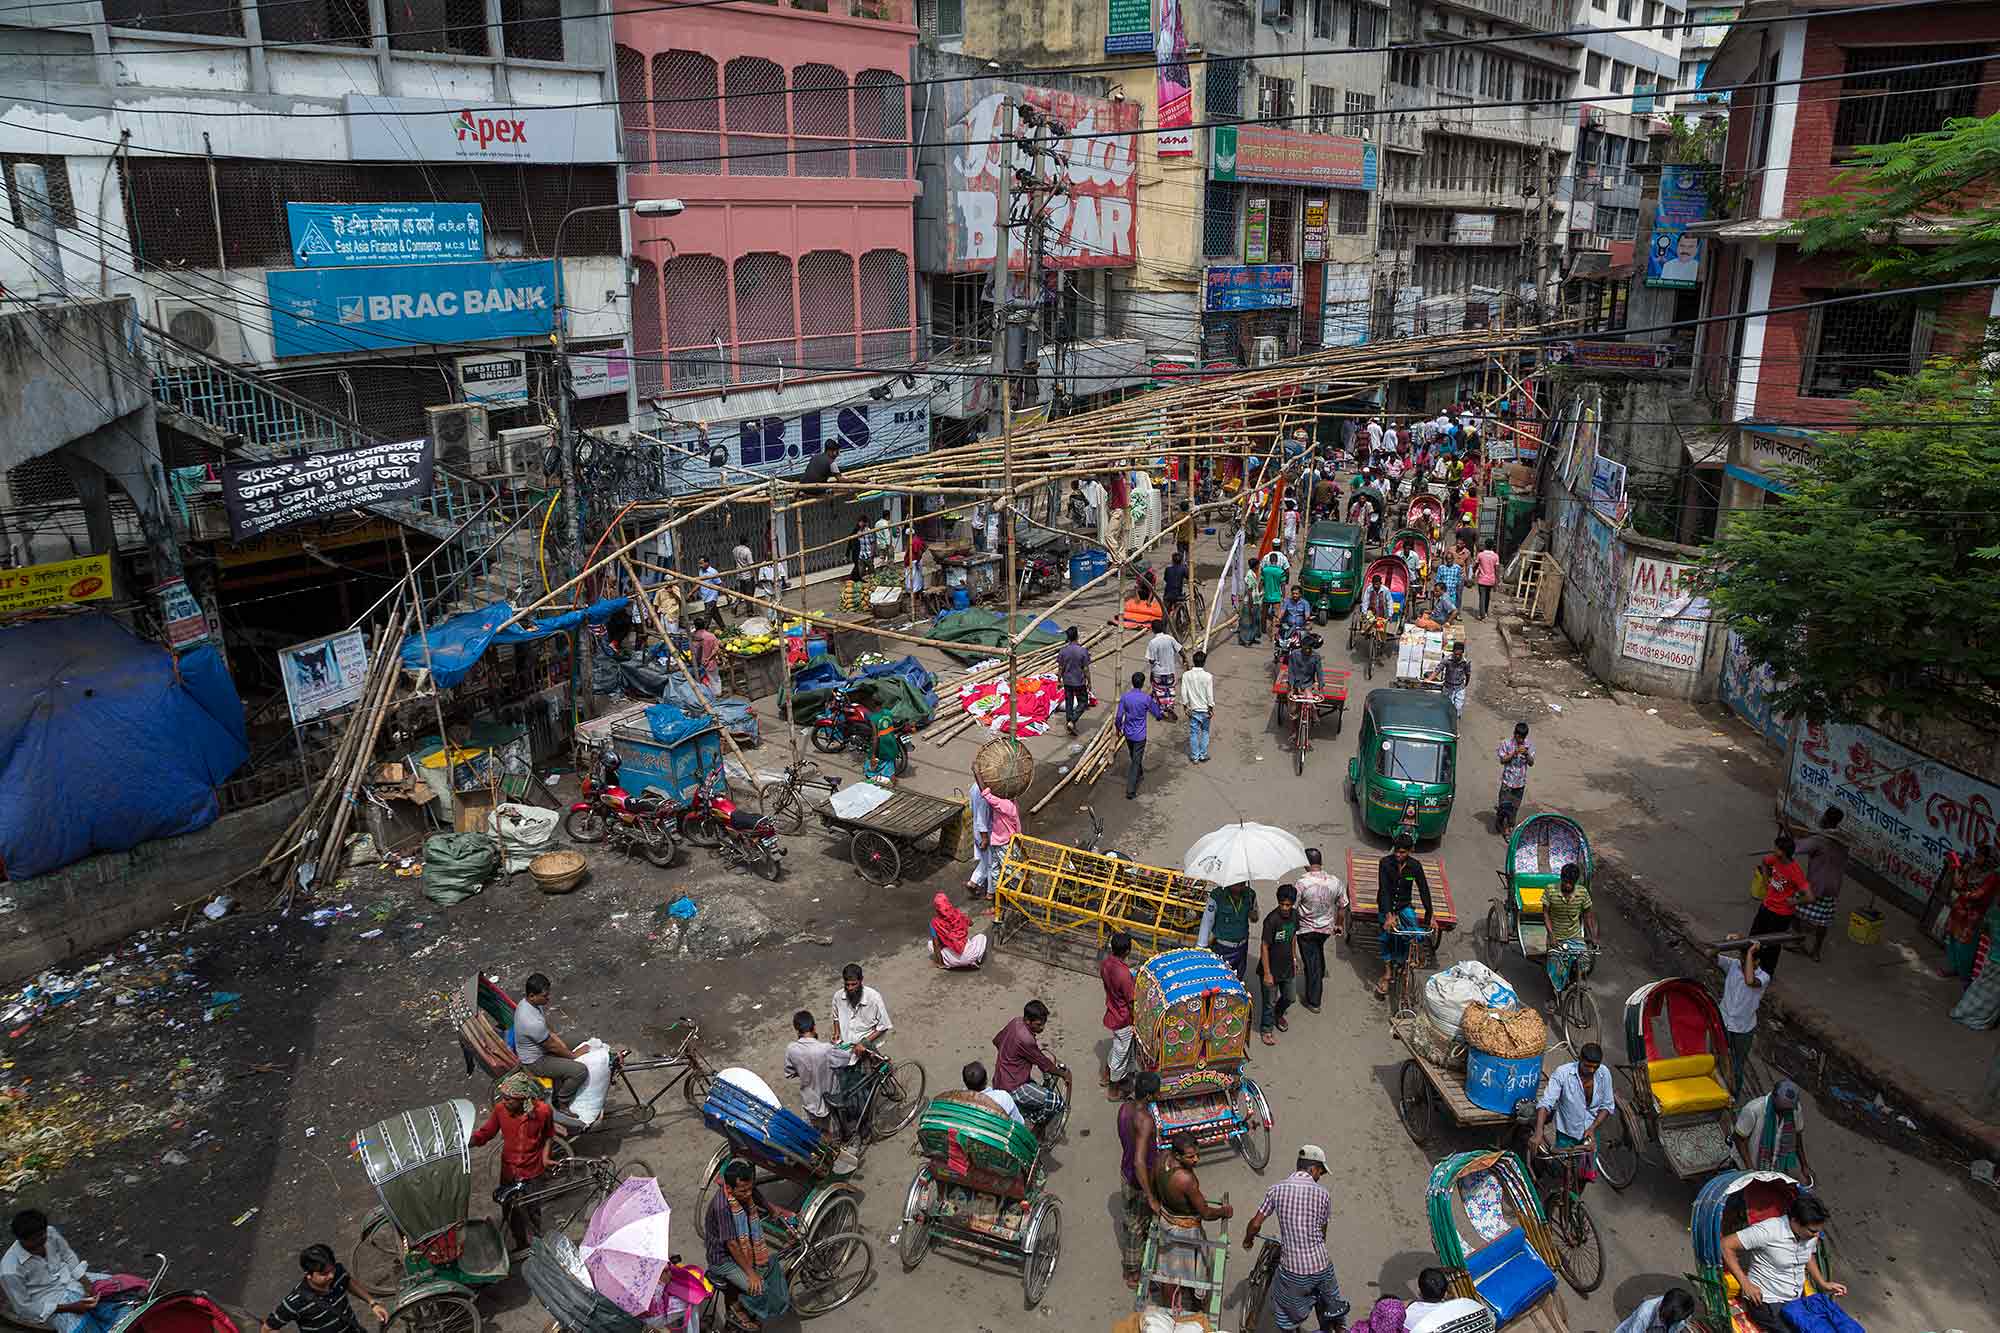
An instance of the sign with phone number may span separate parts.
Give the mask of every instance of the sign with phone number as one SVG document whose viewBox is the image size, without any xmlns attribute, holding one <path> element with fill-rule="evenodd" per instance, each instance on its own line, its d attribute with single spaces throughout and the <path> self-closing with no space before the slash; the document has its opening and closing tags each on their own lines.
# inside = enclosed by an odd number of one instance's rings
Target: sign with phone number
<svg viewBox="0 0 2000 1333">
<path fill-rule="evenodd" d="M 64 604 L 107 599 L 112 595 L 110 555 L 105 554 L 10 569 L 0 569 L 0 614 L 24 611 Z"/>
</svg>

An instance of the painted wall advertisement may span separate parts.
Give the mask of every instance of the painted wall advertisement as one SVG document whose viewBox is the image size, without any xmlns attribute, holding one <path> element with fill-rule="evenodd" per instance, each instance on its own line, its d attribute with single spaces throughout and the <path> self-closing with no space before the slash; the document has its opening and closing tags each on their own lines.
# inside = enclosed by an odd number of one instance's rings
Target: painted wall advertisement
<svg viewBox="0 0 2000 1333">
<path fill-rule="evenodd" d="M 657 433 L 664 440 L 695 452 L 696 458 L 668 451 L 665 471 L 670 493 L 676 494 L 725 484 L 727 476 L 706 464 L 707 451 L 717 443 L 729 450 L 729 466 L 757 469 L 781 477 L 799 474 L 829 441 L 841 444 L 840 466 L 845 470 L 925 453 L 930 439 L 930 399 L 926 393 L 808 412 L 789 417 L 775 416 L 709 424 L 705 434 L 696 428 Z"/>
<path fill-rule="evenodd" d="M 997 244 L 997 186 L 1001 155 L 1001 102 L 1008 96 L 1040 110 L 1071 129 L 1066 193 L 1055 196 L 1049 205 L 1044 263 L 1055 269 L 1131 266 L 1137 259 L 1137 136 L 1142 120 L 1137 104 L 981 79 L 968 84 L 946 84 L 936 90 L 935 101 L 946 117 L 944 172 L 947 269 L 956 272 L 983 271 L 992 264 Z M 1011 244 L 1010 270 L 1026 271 L 1026 246 Z M 1032 160 L 1023 148 L 1015 153 L 1015 166 L 1031 170 Z"/>
<path fill-rule="evenodd" d="M 1698 590 L 1699 567 L 1632 553 L 1628 574 L 1622 655 L 1633 660 L 1690 672 L 1699 672 L 1703 665 L 1710 618 L 1710 601 Z"/>
<path fill-rule="evenodd" d="M 1804 723 L 1799 727 L 1792 746 L 1783 810 L 1794 820 L 1813 827 L 1824 809 L 1837 804 L 1847 812 L 1840 830 L 1853 855 L 1919 904 L 1926 898 L 1948 851 L 1957 851 L 1969 860 L 1976 846 L 1995 840 L 2000 789 L 1858 725 Z"/>
<path fill-rule="evenodd" d="M 1754 659 L 1739 635 L 1732 629 L 1726 634 L 1724 660 L 1718 684 L 1719 694 L 1726 705 L 1757 730 L 1773 745 L 1783 748 L 1788 742 L 1792 719 L 1775 711 L 1772 699 L 1778 685 L 1775 671 L 1766 663 Z"/>
<path fill-rule="evenodd" d="M 1306 262 L 1319 262 L 1325 259 L 1328 230 L 1329 200 L 1323 198 L 1308 198 L 1305 202 L 1303 216 L 1302 259 Z"/>
<path fill-rule="evenodd" d="M 270 270 L 266 276 L 276 356 L 287 357 L 438 343 L 471 342 L 546 335 L 553 329 L 554 262 L 540 261 L 447 263 L 359 268 Z"/>
<path fill-rule="evenodd" d="M 1259 265 L 1215 266 L 1205 269 L 1203 307 L 1205 311 L 1230 311 L 1292 308 L 1298 303 L 1298 266 L 1287 264 L 1263 264 Z"/>
<path fill-rule="evenodd" d="M 1161 0 L 1160 18 L 1155 43 L 1157 74 L 1157 118 L 1156 151 L 1160 158 L 1194 156 L 1194 146 L 1191 74 L 1186 62 L 1187 40 L 1182 11 L 1182 0 Z"/>
<path fill-rule="evenodd" d="M 1377 160 L 1374 146 L 1360 139 L 1252 125 L 1218 126 L 1212 130 L 1211 176 L 1216 180 L 1258 182 L 1373 190 L 1377 183 Z"/>
<path fill-rule="evenodd" d="M 1154 44 L 1151 4 L 1150 0 L 1108 0 L 1108 20 L 1104 51 L 1108 55 L 1140 54 L 1153 50 Z"/>
<path fill-rule="evenodd" d="M 576 107 L 486 106 L 461 107 L 447 101 L 353 93 L 343 98 L 351 159 L 359 161 L 451 161 L 566 164 L 619 162 L 621 146 L 616 105 Z"/>
<path fill-rule="evenodd" d="M 485 259 L 482 206 L 462 203 L 354 204 L 285 203 L 294 264 L 302 269 L 357 265 L 426 263 Z"/>
<path fill-rule="evenodd" d="M 0 569 L 0 613 L 18 612 L 62 604 L 106 599 L 113 595 L 110 556 L 102 554 L 55 562 Z"/>
<path fill-rule="evenodd" d="M 351 630 L 280 650 L 278 655 L 294 726 L 300 725 L 350 706 L 361 698 L 369 664 L 365 638 L 361 630 Z"/>
<path fill-rule="evenodd" d="M 1262 264 L 1267 262 L 1269 255 L 1269 223 L 1270 201 L 1266 198 L 1252 198 L 1245 202 L 1245 223 L 1243 249 L 1244 258 L 1248 264 Z"/>
<path fill-rule="evenodd" d="M 1687 234 L 1687 226 L 1706 220 L 1708 213 L 1707 177 L 1712 168 L 1689 166 L 1669 166 L 1662 170 L 1657 210 L 1647 252 L 1645 286 L 1651 288 L 1692 289 L 1697 286 L 1702 242 L 1700 237 Z"/>
</svg>

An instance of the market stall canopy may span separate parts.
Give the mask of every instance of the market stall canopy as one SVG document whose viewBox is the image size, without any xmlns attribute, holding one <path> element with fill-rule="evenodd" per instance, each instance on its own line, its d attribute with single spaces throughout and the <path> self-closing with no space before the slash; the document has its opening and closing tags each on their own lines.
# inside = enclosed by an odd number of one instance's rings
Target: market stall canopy
<svg viewBox="0 0 2000 1333">
<path fill-rule="evenodd" d="M 1241 822 L 1221 828 L 1203 837 L 1189 849 L 1184 862 L 1185 873 L 1192 878 L 1220 885 L 1240 883 L 1273 883 L 1307 866 L 1304 845 L 1288 831 L 1260 823 Z"/>
<path fill-rule="evenodd" d="M 428 633 L 408 634 L 400 647 L 400 659 L 405 670 L 417 671 L 430 667 L 435 685 L 447 689 L 464 681 L 488 647 L 530 642 L 606 621 L 630 602 L 628 597 L 603 598 L 587 607 L 550 616 L 539 617 L 501 630 L 516 610 L 505 601 L 458 614 L 431 626 Z"/>
</svg>

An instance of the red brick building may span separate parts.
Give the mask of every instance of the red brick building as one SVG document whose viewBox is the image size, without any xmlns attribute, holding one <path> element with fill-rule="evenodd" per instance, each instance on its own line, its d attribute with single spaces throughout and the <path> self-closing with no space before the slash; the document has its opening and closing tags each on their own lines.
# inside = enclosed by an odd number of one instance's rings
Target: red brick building
<svg viewBox="0 0 2000 1333">
<path fill-rule="evenodd" d="M 1702 310 L 1714 316 L 1793 305 L 1863 289 L 1848 260 L 1805 256 L 1781 235 L 1811 199 L 1831 192 L 1833 180 L 1857 148 L 1939 129 L 1947 119 L 2000 112 L 2000 83 L 1989 82 L 2000 40 L 2000 4 L 1948 3 L 1870 14 L 1820 17 L 1818 11 L 1849 7 L 1836 0 L 1781 0 L 1745 6 L 1743 20 L 1731 30 L 1709 67 L 1708 85 L 1781 84 L 1730 93 L 1728 134 L 1710 221 L 1688 229 L 1704 239 Z M 1698 373 L 1710 395 L 1736 425 L 1723 507 L 1755 506 L 1777 484 L 1763 469 L 1809 450 L 1811 430 L 1853 421 L 1853 394 L 1884 373 L 1905 373 L 1994 311 L 1994 294 L 1981 290 L 1949 296 L 1932 309 L 1870 300 L 1704 325 L 1697 344 Z"/>
</svg>

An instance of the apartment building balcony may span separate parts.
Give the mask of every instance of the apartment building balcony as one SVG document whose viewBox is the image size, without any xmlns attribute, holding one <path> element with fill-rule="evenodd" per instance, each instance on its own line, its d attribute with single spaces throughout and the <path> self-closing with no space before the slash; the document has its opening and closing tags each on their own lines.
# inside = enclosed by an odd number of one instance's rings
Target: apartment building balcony
<svg viewBox="0 0 2000 1333">
<path fill-rule="evenodd" d="M 1414 114 L 1392 115 L 1379 116 L 1375 121 L 1376 141 L 1379 146 L 1389 150 L 1421 154 L 1423 150 L 1423 138 L 1424 126 L 1422 120 Z"/>
<path fill-rule="evenodd" d="M 1570 27 L 1568 5 L 1561 0 L 1440 0 L 1440 6 L 1469 12 L 1500 20 L 1524 29 L 1545 33 L 1553 33 Z M 1581 46 L 1581 39 L 1574 37 L 1549 37 L 1549 41 L 1556 45 Z"/>
<path fill-rule="evenodd" d="M 1533 205 L 1533 201 L 1523 197 L 1517 187 L 1488 188 L 1483 184 L 1470 188 L 1419 185 L 1408 188 L 1380 190 L 1383 202 L 1403 207 L 1424 207 L 1486 212 L 1522 212 Z"/>
</svg>

